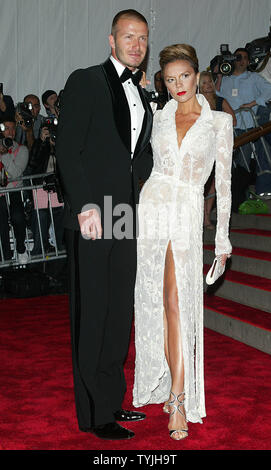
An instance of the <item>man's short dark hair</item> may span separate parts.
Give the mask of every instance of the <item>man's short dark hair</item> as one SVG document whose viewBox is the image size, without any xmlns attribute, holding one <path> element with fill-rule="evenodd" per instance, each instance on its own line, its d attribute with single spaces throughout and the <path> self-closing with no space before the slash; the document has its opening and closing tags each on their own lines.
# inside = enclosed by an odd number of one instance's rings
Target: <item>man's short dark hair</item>
<svg viewBox="0 0 271 470">
<path fill-rule="evenodd" d="M 47 104 L 47 100 L 51 95 L 56 94 L 57 94 L 56 91 L 52 90 L 46 90 L 42 95 L 42 102 L 45 107 L 45 104 Z"/>
<path fill-rule="evenodd" d="M 234 53 L 235 56 L 236 54 L 237 56 L 238 52 L 243 52 L 247 53 L 249 59 L 249 53 L 247 49 L 245 48 L 240 48 L 242 47 L 238 48 L 237 48 Z"/>
<path fill-rule="evenodd" d="M 111 34 L 115 36 L 117 24 L 120 19 L 132 19 L 144 22 L 148 27 L 148 23 L 146 19 L 142 14 L 137 11 L 133 9 L 126 9 L 128 10 L 123 10 L 117 13 L 114 18 L 112 24 Z"/>
<path fill-rule="evenodd" d="M 1 124 L 5 124 L 6 122 L 10 122 L 15 124 L 16 127 L 16 119 L 15 121 L 14 117 L 10 116 L 10 118 L 8 115 L 7 117 L 3 118 L 0 123 Z"/>
<path fill-rule="evenodd" d="M 29 99 L 33 98 L 37 98 L 40 103 L 40 100 L 38 96 L 33 94 L 29 94 L 25 96 L 23 100 L 24 102 L 28 99 L 31 98 Z"/>
</svg>

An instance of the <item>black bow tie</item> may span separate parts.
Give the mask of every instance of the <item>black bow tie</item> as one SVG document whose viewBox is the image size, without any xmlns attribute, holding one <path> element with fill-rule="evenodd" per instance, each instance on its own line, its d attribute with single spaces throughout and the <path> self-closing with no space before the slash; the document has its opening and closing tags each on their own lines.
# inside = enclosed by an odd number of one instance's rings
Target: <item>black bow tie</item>
<svg viewBox="0 0 271 470">
<path fill-rule="evenodd" d="M 132 80 L 134 85 L 138 86 L 143 74 L 141 70 L 139 70 L 135 73 L 133 74 L 131 70 L 126 67 L 120 77 L 121 82 L 123 83 L 129 79 L 131 79 Z"/>
</svg>

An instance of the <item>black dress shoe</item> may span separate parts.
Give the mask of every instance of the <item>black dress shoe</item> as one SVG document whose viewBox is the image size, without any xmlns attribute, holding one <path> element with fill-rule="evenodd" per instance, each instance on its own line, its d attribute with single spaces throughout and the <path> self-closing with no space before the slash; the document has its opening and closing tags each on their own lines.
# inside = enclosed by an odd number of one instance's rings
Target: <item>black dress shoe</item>
<svg viewBox="0 0 271 470">
<path fill-rule="evenodd" d="M 116 421 L 131 421 L 129 422 L 135 421 L 139 421 L 145 419 L 146 415 L 144 413 L 133 411 L 128 411 L 121 409 L 119 410 L 117 410 L 114 414 Z"/>
<path fill-rule="evenodd" d="M 110 440 L 117 440 L 130 439 L 134 437 L 135 433 L 119 425 L 118 423 L 112 422 L 113 423 L 109 423 L 102 425 L 98 425 L 91 428 L 80 428 L 81 431 L 85 432 L 89 432 L 95 434 L 98 438 Z"/>
</svg>

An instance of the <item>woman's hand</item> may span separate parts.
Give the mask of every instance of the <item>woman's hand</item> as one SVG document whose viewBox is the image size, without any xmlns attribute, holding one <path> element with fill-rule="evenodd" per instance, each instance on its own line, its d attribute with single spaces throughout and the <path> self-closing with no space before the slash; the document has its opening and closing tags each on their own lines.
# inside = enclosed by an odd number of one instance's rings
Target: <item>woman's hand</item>
<svg viewBox="0 0 271 470">
<path fill-rule="evenodd" d="M 230 256 L 229 254 L 225 254 L 221 255 L 221 262 L 222 266 L 224 266 L 226 262 L 227 258 L 231 257 Z"/>
</svg>

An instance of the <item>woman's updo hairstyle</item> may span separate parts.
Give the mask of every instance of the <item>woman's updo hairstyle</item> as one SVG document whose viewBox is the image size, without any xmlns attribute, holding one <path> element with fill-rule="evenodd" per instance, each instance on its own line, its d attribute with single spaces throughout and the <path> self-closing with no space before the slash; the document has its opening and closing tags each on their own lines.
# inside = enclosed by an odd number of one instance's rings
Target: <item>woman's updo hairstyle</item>
<svg viewBox="0 0 271 470">
<path fill-rule="evenodd" d="M 165 47 L 159 54 L 160 60 L 159 62 L 162 74 L 163 75 L 164 70 L 167 64 L 173 62 L 180 60 L 184 60 L 188 61 L 193 68 L 196 74 L 199 72 L 199 65 L 198 60 L 195 49 L 191 46 L 186 44 L 175 44 L 170 46 Z"/>
</svg>

